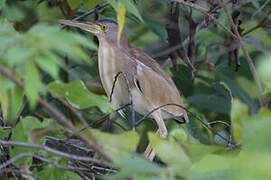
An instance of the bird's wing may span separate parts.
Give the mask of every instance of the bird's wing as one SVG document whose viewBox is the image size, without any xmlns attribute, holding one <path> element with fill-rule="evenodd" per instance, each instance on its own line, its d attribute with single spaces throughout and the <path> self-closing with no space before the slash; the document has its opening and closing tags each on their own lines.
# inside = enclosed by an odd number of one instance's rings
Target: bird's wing
<svg viewBox="0 0 271 180">
<path fill-rule="evenodd" d="M 175 85 L 171 78 L 170 77 L 161 67 L 154 59 L 145 53 L 141 50 L 137 48 L 131 48 L 131 52 L 130 52 L 132 55 L 134 57 L 139 61 L 148 67 L 149 67 L 154 71 L 165 79 L 170 85 L 175 87 Z"/>
<path fill-rule="evenodd" d="M 155 108 L 165 104 L 172 103 L 183 105 L 180 95 L 174 83 L 172 84 L 162 76 L 158 74 L 158 73 L 151 68 L 142 63 L 141 61 L 137 60 L 136 62 L 137 64 L 135 80 L 135 85 L 142 94 L 151 105 Z M 187 115 L 185 110 L 179 107 L 170 105 L 171 106 L 166 106 L 162 108 L 161 109 L 165 111 L 168 115 L 168 117 L 173 116 L 183 116 L 186 121 L 188 121 Z"/>
</svg>

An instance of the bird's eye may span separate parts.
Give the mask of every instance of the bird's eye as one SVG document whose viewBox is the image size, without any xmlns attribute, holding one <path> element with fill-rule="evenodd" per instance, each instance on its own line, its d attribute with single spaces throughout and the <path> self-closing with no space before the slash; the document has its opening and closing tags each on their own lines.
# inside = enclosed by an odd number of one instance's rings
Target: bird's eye
<svg viewBox="0 0 271 180">
<path fill-rule="evenodd" d="M 103 31 L 107 30 L 108 26 L 107 28 L 107 25 L 103 24 L 101 26 L 101 30 Z"/>
</svg>

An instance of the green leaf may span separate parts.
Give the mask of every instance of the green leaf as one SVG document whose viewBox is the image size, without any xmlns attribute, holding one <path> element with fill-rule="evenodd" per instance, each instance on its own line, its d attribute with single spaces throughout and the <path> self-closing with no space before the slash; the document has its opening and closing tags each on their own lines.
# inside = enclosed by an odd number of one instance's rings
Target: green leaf
<svg viewBox="0 0 271 180">
<path fill-rule="evenodd" d="M 89 10 L 93 8 L 97 5 L 103 2 L 105 2 L 105 0 L 90 0 L 92 1 L 88 0 L 83 0 L 83 3 L 87 10 Z"/>
<path fill-rule="evenodd" d="M 151 19 L 144 18 L 145 21 L 147 26 L 156 34 L 163 40 L 166 40 L 167 38 L 167 33 L 163 25 L 160 24 L 156 22 L 151 20 Z"/>
<path fill-rule="evenodd" d="M 188 154 L 189 154 L 192 161 L 195 162 L 200 160 L 204 157 L 211 154 L 222 153 L 226 153 L 225 147 L 211 145 L 207 145 L 196 143 L 183 143 L 182 141 L 181 145 L 186 149 Z"/>
<path fill-rule="evenodd" d="M 258 50 L 263 52 L 264 53 L 269 51 L 269 50 L 265 45 L 263 41 L 259 38 L 257 36 L 251 35 L 247 34 L 249 35 L 247 35 L 242 38 L 244 42 L 245 42 L 249 45 Z"/>
<path fill-rule="evenodd" d="M 9 48 L 7 51 L 7 52 L 4 57 L 6 60 L 8 64 L 12 65 L 16 64 L 25 63 L 30 59 L 34 52 L 31 49 L 23 47 L 12 47 L 14 48 Z"/>
<path fill-rule="evenodd" d="M 207 155 L 204 157 L 199 161 L 194 164 L 193 163 L 193 167 L 201 172 L 208 172 L 216 170 L 221 170 L 230 169 L 231 167 L 231 163 L 232 159 L 228 157 L 225 157 L 217 155 L 209 154 L 211 155 Z"/>
<path fill-rule="evenodd" d="M 32 130 L 38 128 L 42 128 L 48 126 L 49 122 L 49 120 L 48 119 L 44 119 L 43 122 L 42 122 L 36 118 L 32 116 L 29 116 L 25 117 L 21 119 L 20 120 L 22 124 L 23 129 L 21 130 L 25 133 L 23 134 L 29 138 L 29 136 Z M 29 141 L 31 142 L 30 139 Z"/>
<path fill-rule="evenodd" d="M 119 134 L 113 134 L 105 133 L 95 129 L 91 129 L 91 131 L 94 135 L 98 141 L 98 142 L 104 149 L 107 153 L 111 155 L 112 159 L 113 157 L 116 162 L 119 162 L 123 157 L 127 157 L 131 156 L 132 153 L 135 152 L 137 145 L 139 141 L 139 137 L 137 133 L 134 131 L 127 131 L 123 133 Z M 86 130 L 85 134 L 91 141 L 91 137 L 89 137 L 88 133 Z"/>
<path fill-rule="evenodd" d="M 0 92 L 0 107 L 3 114 L 4 121 L 5 119 L 6 121 L 8 114 L 8 110 L 9 104 L 8 93 L 6 92 Z M 0 86 L 1 88 L 1 83 Z"/>
<path fill-rule="evenodd" d="M 259 63 L 257 65 L 257 72 L 259 75 L 259 77 L 264 86 L 264 93 L 267 94 L 271 92 L 271 61 L 271 54 L 269 54 L 259 58 Z"/>
<path fill-rule="evenodd" d="M 270 134 L 271 122 L 271 111 L 267 108 L 261 108 L 260 112 L 256 115 L 250 117 L 246 117 L 243 124 L 243 141 L 242 145 L 246 150 L 253 151 L 257 153 L 271 153 L 271 138 Z"/>
<path fill-rule="evenodd" d="M 244 118 L 248 117 L 249 115 L 248 107 L 242 103 L 237 99 L 234 99 L 233 102 L 231 113 L 231 118 L 233 131 L 233 135 L 234 139 L 237 143 L 241 143 L 242 141 L 243 128 Z"/>
<path fill-rule="evenodd" d="M 127 157 L 121 158 L 118 162 L 118 166 L 119 166 L 121 170 L 116 174 L 113 175 L 112 178 L 117 179 L 124 179 L 129 176 L 134 176 L 136 180 L 137 179 L 141 179 L 140 176 L 142 176 L 145 178 L 141 178 L 145 180 L 153 178 L 153 180 L 162 180 L 163 178 L 156 177 L 160 174 L 162 174 L 163 171 L 165 171 L 165 168 L 163 168 L 154 163 L 152 163 L 142 157 L 134 156 L 136 157 Z"/>
<path fill-rule="evenodd" d="M 58 73 L 59 69 L 55 61 L 52 57 L 53 56 L 41 55 L 40 56 L 36 56 L 35 60 L 36 62 L 42 69 L 43 70 L 49 74 L 54 78 L 57 78 L 58 77 Z"/>
<path fill-rule="evenodd" d="M 0 10 L 2 10 L 4 6 L 5 6 L 6 0 L 0 0 Z"/>
<path fill-rule="evenodd" d="M 16 86 L 12 89 L 11 102 L 11 109 L 12 113 L 11 117 L 13 117 L 10 119 L 15 119 L 15 118 L 21 109 L 23 104 L 23 100 L 24 94 L 23 90 Z"/>
<path fill-rule="evenodd" d="M 126 131 L 120 134 L 115 134 L 105 133 L 95 129 L 93 129 L 91 130 L 96 137 L 99 143 L 106 148 L 115 148 L 117 149 L 126 151 L 131 153 L 135 151 L 138 143 L 139 142 L 139 138 L 138 134 L 134 131 Z"/>
<path fill-rule="evenodd" d="M 3 129 L 1 126 L 0 131 L 0 135 L 1 139 L 4 139 L 6 136 L 7 138 L 10 132 L 10 130 L 8 129 Z"/>
<path fill-rule="evenodd" d="M 31 108 L 34 108 L 35 104 L 36 105 L 39 92 L 39 88 L 40 82 L 38 69 L 37 68 L 33 61 L 29 61 L 27 64 L 25 78 L 25 87 L 26 95 L 29 100 Z"/>
<path fill-rule="evenodd" d="M 208 109 L 208 110 L 217 112 L 225 114 L 228 114 L 230 111 L 230 103 L 225 103 L 225 98 L 218 96 L 217 96 L 214 94 L 198 94 L 191 96 L 187 98 L 187 101 L 200 109 L 204 110 Z M 206 106 L 206 102 L 208 102 L 208 106 Z"/>
<path fill-rule="evenodd" d="M 233 95 L 238 97 L 242 102 L 248 105 L 250 109 L 252 114 L 255 114 L 258 110 L 258 108 L 254 101 L 250 98 L 246 92 L 233 80 L 225 75 L 221 73 L 218 73 L 216 74 L 219 79 L 227 84 L 231 91 Z"/>
<path fill-rule="evenodd" d="M 69 83 L 67 83 L 53 82 L 48 85 L 48 89 L 53 92 L 61 96 L 66 98 L 69 102 L 72 105 L 76 108 L 81 109 L 83 109 L 96 106 L 100 108 L 100 110 L 104 112 L 105 113 L 110 113 L 113 111 L 109 102 L 105 96 L 97 95 L 88 90 L 82 81 L 78 80 L 76 80 Z"/>
<path fill-rule="evenodd" d="M 110 5 L 114 8 L 117 13 L 118 11 L 118 3 L 114 0 L 107 0 L 108 3 L 110 3 Z"/>
<path fill-rule="evenodd" d="M 184 142 L 188 139 L 188 135 L 187 134 L 184 130 L 183 128 L 176 128 L 172 130 L 171 130 L 169 134 L 169 138 L 172 138 L 182 142 Z"/>
<path fill-rule="evenodd" d="M 117 16 L 118 26 L 118 43 L 119 43 L 123 29 L 124 28 L 125 20 L 126 9 L 124 5 L 119 1 L 118 2 L 118 12 Z"/>
<path fill-rule="evenodd" d="M 131 0 L 120 0 L 121 2 L 122 3 L 123 3 L 126 8 L 128 12 L 130 12 L 134 15 L 142 22 L 144 22 L 143 19 L 140 14 L 138 10 Z"/>
<path fill-rule="evenodd" d="M 184 169 L 190 166 L 191 164 L 190 158 L 186 155 L 186 152 L 182 149 L 183 148 L 176 143 L 177 142 L 172 141 L 168 141 L 164 139 L 159 138 L 156 134 L 150 132 L 149 131 L 148 136 L 150 143 L 151 146 L 157 154 L 162 160 L 162 161 L 175 168 L 182 169 Z"/>
<path fill-rule="evenodd" d="M 68 0 L 68 3 L 72 9 L 76 9 L 77 8 L 82 4 L 83 0 Z"/>
</svg>

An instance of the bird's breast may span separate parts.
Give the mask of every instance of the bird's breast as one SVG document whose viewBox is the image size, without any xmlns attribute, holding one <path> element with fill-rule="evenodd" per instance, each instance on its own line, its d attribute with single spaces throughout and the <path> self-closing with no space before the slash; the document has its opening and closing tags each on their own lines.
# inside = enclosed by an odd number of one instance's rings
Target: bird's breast
<svg viewBox="0 0 271 180">
<path fill-rule="evenodd" d="M 102 43 L 99 48 L 98 57 L 99 72 L 102 83 L 103 86 L 108 97 L 110 97 L 110 96 L 112 92 L 112 99 L 111 103 L 115 109 L 119 107 L 121 105 L 127 103 L 128 96 L 126 90 L 127 92 L 127 89 L 123 80 L 123 78 L 121 74 L 117 77 L 116 77 L 119 72 L 121 72 L 121 65 L 120 58 L 122 57 L 117 56 L 117 52 L 112 48 Z"/>
<path fill-rule="evenodd" d="M 98 58 L 99 72 L 102 83 L 103 86 L 106 92 L 107 96 L 109 96 L 113 85 L 114 77 L 116 73 L 115 55 L 114 51 L 111 48 L 101 47 L 100 46 L 98 54 Z"/>
</svg>

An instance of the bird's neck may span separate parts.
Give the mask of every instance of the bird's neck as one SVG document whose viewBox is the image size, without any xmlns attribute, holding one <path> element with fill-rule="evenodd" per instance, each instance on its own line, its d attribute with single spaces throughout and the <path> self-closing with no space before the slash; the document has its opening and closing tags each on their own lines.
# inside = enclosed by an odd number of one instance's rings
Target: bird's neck
<svg viewBox="0 0 271 180">
<path fill-rule="evenodd" d="M 99 72 L 102 83 L 103 86 L 106 92 L 107 96 L 110 96 L 111 91 L 113 84 L 115 73 L 116 75 L 119 68 L 118 67 L 119 63 L 118 65 L 117 59 L 118 59 L 116 54 L 115 47 L 108 43 L 111 43 L 105 40 L 99 39 L 99 43 L 98 60 Z"/>
</svg>

